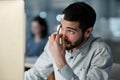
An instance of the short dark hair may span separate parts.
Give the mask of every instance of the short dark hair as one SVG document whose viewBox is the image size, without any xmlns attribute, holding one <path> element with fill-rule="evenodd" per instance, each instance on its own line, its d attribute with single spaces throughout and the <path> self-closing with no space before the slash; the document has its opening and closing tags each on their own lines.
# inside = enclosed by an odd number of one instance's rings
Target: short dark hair
<svg viewBox="0 0 120 80">
<path fill-rule="evenodd" d="M 41 16 L 37 16 L 33 18 L 32 21 L 37 21 L 39 24 L 40 25 L 43 27 L 42 31 L 40 32 L 41 36 L 39 37 L 43 38 L 47 36 L 48 36 L 48 26 L 46 20 L 40 17 Z M 34 34 L 31 35 L 34 36 Z"/>
<path fill-rule="evenodd" d="M 96 13 L 94 9 L 90 6 L 87 4 L 83 2 L 76 2 L 71 4 L 67 7 L 66 7 L 62 13 L 63 15 L 64 13 L 64 19 L 70 21 L 78 21 L 80 24 L 80 30 L 81 28 L 84 33 L 89 27 L 93 27 L 95 23 L 96 19 Z"/>
</svg>

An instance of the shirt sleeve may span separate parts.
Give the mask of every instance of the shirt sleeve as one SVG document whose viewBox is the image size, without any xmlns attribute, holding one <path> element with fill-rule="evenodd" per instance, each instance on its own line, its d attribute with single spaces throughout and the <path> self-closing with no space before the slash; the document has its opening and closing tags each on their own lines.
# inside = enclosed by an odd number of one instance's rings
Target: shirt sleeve
<svg viewBox="0 0 120 80">
<path fill-rule="evenodd" d="M 64 65 L 61 69 L 58 69 L 58 72 L 63 76 L 64 80 L 80 80 L 76 74 L 74 74 L 74 73 L 68 64 Z"/>
<path fill-rule="evenodd" d="M 48 56 L 48 52 L 46 48 L 45 48 L 44 52 L 43 52 L 36 62 L 34 66 L 29 70 L 24 73 L 24 80 L 46 80 L 50 74 L 53 70 L 53 66 L 52 61 L 49 55 Z"/>
<path fill-rule="evenodd" d="M 68 64 L 64 65 L 61 69 L 58 69 L 58 72 L 62 75 L 65 80 L 108 80 L 109 74 L 112 64 L 113 61 L 111 55 L 112 57 L 111 52 L 109 48 L 101 48 L 103 49 L 99 49 L 99 50 L 95 52 L 95 54 L 91 59 L 90 67 L 87 69 L 85 75 L 84 73 L 81 75 L 76 75 L 73 71 Z M 80 78 L 81 77 L 83 78 Z"/>
</svg>

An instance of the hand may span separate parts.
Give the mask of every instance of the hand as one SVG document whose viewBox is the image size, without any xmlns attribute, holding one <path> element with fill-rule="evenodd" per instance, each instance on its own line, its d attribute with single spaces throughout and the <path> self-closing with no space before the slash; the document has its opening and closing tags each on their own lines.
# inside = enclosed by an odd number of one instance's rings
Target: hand
<svg viewBox="0 0 120 80">
<path fill-rule="evenodd" d="M 56 64 L 58 68 L 62 68 L 66 63 L 65 56 L 65 45 L 64 36 L 60 34 L 61 35 L 57 34 L 52 34 L 49 38 L 49 49 L 51 53 L 51 54 L 53 57 Z M 62 44 L 59 43 L 59 39 L 62 38 Z"/>
</svg>

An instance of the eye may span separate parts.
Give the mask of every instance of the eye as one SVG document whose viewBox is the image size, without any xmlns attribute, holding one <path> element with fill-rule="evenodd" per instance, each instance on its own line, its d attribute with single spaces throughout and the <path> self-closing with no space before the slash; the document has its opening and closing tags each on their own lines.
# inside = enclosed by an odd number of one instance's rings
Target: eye
<svg viewBox="0 0 120 80">
<path fill-rule="evenodd" d="M 74 33 L 75 35 L 75 32 L 71 30 L 68 30 L 69 33 L 73 35 Z"/>
</svg>

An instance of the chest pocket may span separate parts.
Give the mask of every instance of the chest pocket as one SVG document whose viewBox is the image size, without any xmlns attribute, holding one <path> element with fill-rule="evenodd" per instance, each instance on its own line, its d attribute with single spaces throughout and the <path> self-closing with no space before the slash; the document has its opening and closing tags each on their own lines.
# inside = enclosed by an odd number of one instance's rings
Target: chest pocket
<svg viewBox="0 0 120 80">
<path fill-rule="evenodd" d="M 80 80 L 84 80 L 85 79 L 85 75 L 86 71 L 85 67 L 81 66 L 79 67 L 77 67 L 74 71 L 74 73 L 78 76 Z"/>
</svg>

